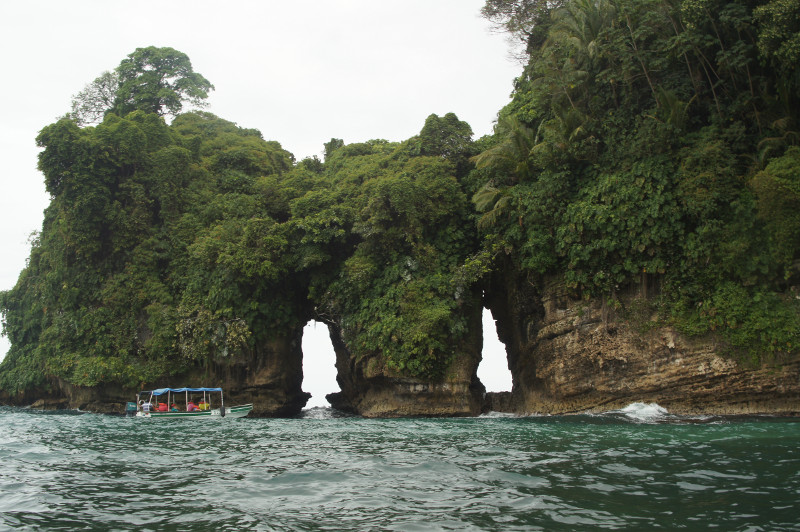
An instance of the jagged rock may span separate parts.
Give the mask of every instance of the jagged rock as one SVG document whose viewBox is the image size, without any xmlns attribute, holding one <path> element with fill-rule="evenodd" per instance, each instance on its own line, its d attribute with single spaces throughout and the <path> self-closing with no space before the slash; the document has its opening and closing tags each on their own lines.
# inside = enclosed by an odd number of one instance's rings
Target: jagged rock
<svg viewBox="0 0 800 532">
<path fill-rule="evenodd" d="M 518 411 L 518 409 L 514 403 L 514 398 L 512 392 L 489 392 L 485 394 L 482 411 L 484 413 L 493 412 L 510 413 L 514 413 Z"/>
</svg>

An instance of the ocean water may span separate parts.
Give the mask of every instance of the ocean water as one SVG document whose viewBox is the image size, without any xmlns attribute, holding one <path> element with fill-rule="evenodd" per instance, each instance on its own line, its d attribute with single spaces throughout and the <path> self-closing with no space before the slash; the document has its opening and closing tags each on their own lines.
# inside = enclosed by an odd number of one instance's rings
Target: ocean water
<svg viewBox="0 0 800 532">
<path fill-rule="evenodd" d="M 730 530 L 753 531 L 800 530 L 800 420 L 777 418 L 683 418 L 671 415 L 656 405 L 634 404 L 625 409 L 598 415 L 531 417 L 488 416 L 462 419 L 402 419 L 376 420 L 336 416 L 330 409 L 311 409 L 300 419 L 147 420 L 70 412 L 49 413 L 17 408 L 0 408 L 0 530 L 390 530 L 405 531 L 452 530 Z"/>
</svg>

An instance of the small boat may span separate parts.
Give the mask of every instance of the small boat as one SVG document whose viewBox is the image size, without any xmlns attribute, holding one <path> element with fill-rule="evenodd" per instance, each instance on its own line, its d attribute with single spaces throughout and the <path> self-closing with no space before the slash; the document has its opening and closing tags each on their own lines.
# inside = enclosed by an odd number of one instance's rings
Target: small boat
<svg viewBox="0 0 800 532">
<path fill-rule="evenodd" d="M 249 404 L 225 407 L 222 388 L 202 388 L 163 388 L 139 392 L 137 395 L 135 417 L 156 418 L 240 418 L 248 415 L 253 410 L 253 404 Z M 219 393 L 219 399 L 216 407 L 212 406 L 217 393 Z M 193 400 L 202 393 L 202 397 L 196 405 Z M 182 403 L 183 409 L 177 406 L 178 400 Z"/>
</svg>

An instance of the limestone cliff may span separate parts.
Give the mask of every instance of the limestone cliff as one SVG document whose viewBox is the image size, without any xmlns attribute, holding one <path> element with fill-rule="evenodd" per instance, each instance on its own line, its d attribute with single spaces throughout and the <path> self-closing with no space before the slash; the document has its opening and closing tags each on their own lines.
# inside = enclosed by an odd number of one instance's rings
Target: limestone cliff
<svg viewBox="0 0 800 532">
<path fill-rule="evenodd" d="M 633 402 L 656 402 L 673 413 L 742 414 L 760 413 L 793 414 L 800 412 L 800 356 L 786 357 L 754 368 L 721 355 L 712 338 L 690 339 L 665 326 L 638 327 L 624 319 L 622 311 L 612 312 L 600 301 L 585 301 L 571 297 L 558 279 L 536 279 L 511 275 L 495 276 L 487 295 L 487 303 L 497 321 L 498 337 L 506 344 L 513 381 L 511 400 L 493 402 L 517 413 L 570 413 L 614 409 Z"/>
</svg>

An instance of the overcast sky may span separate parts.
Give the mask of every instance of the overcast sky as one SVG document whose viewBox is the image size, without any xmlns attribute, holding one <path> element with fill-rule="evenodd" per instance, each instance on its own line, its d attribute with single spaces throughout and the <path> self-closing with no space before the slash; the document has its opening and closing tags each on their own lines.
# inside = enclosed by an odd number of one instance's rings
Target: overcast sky
<svg viewBox="0 0 800 532">
<path fill-rule="evenodd" d="M 213 2 L 204 0 L 66 1 L 27 0 L 23 2 L 0 2 L 0 55 L 4 81 L 0 85 L 0 100 L 3 106 L 0 133 L 0 291 L 13 287 L 29 253 L 28 235 L 41 228 L 42 212 L 49 200 L 36 165 L 37 150 L 34 140 L 39 130 L 70 110 L 71 97 L 105 70 L 111 70 L 139 46 L 168 46 L 188 54 L 195 69 L 216 86 L 209 99 L 209 111 L 241 126 L 259 129 L 267 140 L 277 140 L 298 159 L 323 153 L 323 143 L 335 137 L 350 143 L 379 138 L 398 142 L 419 133 L 428 115 L 452 112 L 472 126 L 476 138 L 490 132 L 498 110 L 508 102 L 514 79 L 522 67 L 511 59 L 505 36 L 490 32 L 489 23 L 478 15 L 484 0 L 266 0 Z M 314 395 L 308 406 L 325 405 L 324 394 L 337 391 L 332 350 L 324 326 L 306 327 L 304 389 Z M 489 319 L 484 331 L 493 345 L 486 347 L 479 375 L 489 390 L 510 390 L 510 380 L 504 354 Z M 0 359 L 9 348 L 6 337 L 0 340 Z"/>
</svg>

